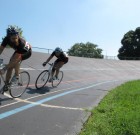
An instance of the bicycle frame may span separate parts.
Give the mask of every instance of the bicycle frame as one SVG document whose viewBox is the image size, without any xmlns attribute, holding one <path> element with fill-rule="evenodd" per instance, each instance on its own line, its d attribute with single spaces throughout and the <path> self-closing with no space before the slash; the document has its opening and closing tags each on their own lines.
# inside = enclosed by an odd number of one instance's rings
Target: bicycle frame
<svg viewBox="0 0 140 135">
<path fill-rule="evenodd" d="M 4 68 L 7 64 L 4 65 L 3 63 L 3 59 L 0 59 L 0 70 L 2 66 Z M 6 83 L 4 76 L 1 74 L 0 75 L 4 83 Z M 21 64 L 23 62 L 21 61 L 18 63 Z"/>
<path fill-rule="evenodd" d="M 0 59 L 0 69 L 4 68 L 6 65 L 3 64 L 3 59 Z M 1 73 L 0 75 L 5 85 L 5 80 L 3 75 Z"/>
<path fill-rule="evenodd" d="M 56 78 L 56 79 L 52 77 L 56 74 L 55 73 L 53 74 L 52 75 L 52 70 L 54 66 L 54 63 L 46 63 L 50 65 L 47 70 L 43 70 L 38 76 L 35 83 L 35 87 L 38 89 L 43 88 L 46 84 L 48 81 L 48 79 L 50 83 L 51 82 L 53 87 L 55 87 L 59 85 L 63 78 L 63 72 L 61 71 L 58 72 L 62 75 L 61 76 L 60 78 Z"/>
<path fill-rule="evenodd" d="M 48 63 L 50 66 L 48 70 L 49 74 L 49 78 L 52 77 L 50 78 L 54 77 L 52 75 L 52 69 L 54 65 L 54 63 Z"/>
<path fill-rule="evenodd" d="M 19 76 L 20 76 L 17 82 L 14 84 L 14 82 L 12 82 L 13 77 L 15 77 L 13 74 L 10 80 L 8 86 L 9 84 L 9 86 L 8 90 L 10 95 L 12 96 L 10 97 L 16 98 L 21 96 L 25 91 L 29 84 L 30 80 L 30 76 L 28 72 L 26 71 L 21 71 L 20 73 L 19 71 Z M 2 78 L 3 81 L 6 86 L 6 83 L 5 78 L 1 73 L 0 76 L 1 77 L 0 80 Z M 0 67 L 1 69 L 5 67 L 7 65 L 1 64 L 0 63 Z M 3 87 L 0 92 L 2 95 L 4 92 Z M 19 63 L 20 65 L 22 61 L 20 61 Z M 22 77 L 24 74 L 24 80 Z"/>
</svg>

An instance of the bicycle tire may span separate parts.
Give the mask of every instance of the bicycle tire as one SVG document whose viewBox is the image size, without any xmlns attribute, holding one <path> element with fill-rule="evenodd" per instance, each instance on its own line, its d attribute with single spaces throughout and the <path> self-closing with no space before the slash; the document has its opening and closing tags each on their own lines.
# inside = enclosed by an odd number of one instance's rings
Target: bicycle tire
<svg viewBox="0 0 140 135">
<path fill-rule="evenodd" d="M 0 78 L 0 94 L 4 94 L 4 92 L 1 82 L 1 76 Z"/>
<path fill-rule="evenodd" d="M 38 89 L 40 89 L 44 87 L 48 81 L 49 77 L 49 73 L 48 70 L 45 70 L 41 72 L 37 78 L 35 83 L 35 87 Z"/>
<path fill-rule="evenodd" d="M 59 79 L 53 80 L 52 81 L 52 87 L 57 87 L 61 82 L 63 78 L 63 71 L 59 71 L 58 78 Z"/>
<path fill-rule="evenodd" d="M 19 73 L 19 76 L 18 83 L 14 84 L 13 85 L 11 81 L 10 83 L 9 94 L 10 92 L 11 97 L 16 98 L 20 97 L 26 90 L 30 82 L 30 76 L 28 72 L 27 71 L 23 71 Z"/>
</svg>

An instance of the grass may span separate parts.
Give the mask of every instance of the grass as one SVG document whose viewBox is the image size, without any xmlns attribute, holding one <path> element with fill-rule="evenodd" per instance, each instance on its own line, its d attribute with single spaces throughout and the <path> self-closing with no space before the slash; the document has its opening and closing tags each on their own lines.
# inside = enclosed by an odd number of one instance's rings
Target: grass
<svg viewBox="0 0 140 135">
<path fill-rule="evenodd" d="M 96 108 L 91 111 L 91 115 L 87 122 L 84 125 L 84 127 L 81 132 L 80 135 L 140 135 L 140 80 L 135 80 L 137 81 L 131 81 L 124 84 L 110 91 L 99 104 Z"/>
</svg>

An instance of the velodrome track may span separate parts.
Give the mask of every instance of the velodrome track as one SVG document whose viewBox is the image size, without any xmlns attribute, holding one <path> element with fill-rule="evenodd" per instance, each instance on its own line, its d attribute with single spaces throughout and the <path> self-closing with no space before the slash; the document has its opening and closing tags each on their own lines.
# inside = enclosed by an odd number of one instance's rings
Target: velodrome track
<svg viewBox="0 0 140 135">
<path fill-rule="evenodd" d="M 60 135 L 75 135 L 79 132 L 82 127 L 83 123 L 88 117 L 90 113 L 87 110 L 97 105 L 102 98 L 107 94 L 109 90 L 129 80 L 140 79 L 140 61 L 130 61 L 108 60 L 87 58 L 73 57 L 69 57 L 69 61 L 62 69 L 64 72 L 64 77 L 62 83 L 56 88 L 52 88 L 50 84 L 49 84 L 44 88 L 40 90 L 36 90 L 34 86 L 35 81 L 37 77 L 41 71 L 47 68 L 42 67 L 42 63 L 48 58 L 49 54 L 41 53 L 37 52 L 33 52 L 32 57 L 28 60 L 23 62 L 21 66 L 21 70 L 28 70 L 31 77 L 31 81 L 28 89 L 24 95 L 20 98 L 16 99 L 9 98 L 8 94 L 0 95 L 0 134 L 3 135 Z M 11 49 L 8 49 L 3 52 L 2 58 L 3 57 L 6 64 L 9 60 L 10 55 L 11 56 L 13 52 Z M 54 58 L 52 62 L 56 59 Z"/>
</svg>

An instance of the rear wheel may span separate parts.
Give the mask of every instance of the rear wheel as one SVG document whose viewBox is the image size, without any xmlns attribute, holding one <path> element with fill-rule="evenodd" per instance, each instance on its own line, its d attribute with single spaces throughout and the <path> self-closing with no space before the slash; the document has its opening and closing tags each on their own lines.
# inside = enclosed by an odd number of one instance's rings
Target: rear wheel
<svg viewBox="0 0 140 135">
<path fill-rule="evenodd" d="M 59 71 L 58 78 L 54 80 L 52 80 L 52 87 L 57 87 L 61 82 L 63 78 L 63 71 Z"/>
<path fill-rule="evenodd" d="M 49 73 L 48 70 L 44 70 L 44 71 L 40 73 L 36 80 L 35 85 L 36 88 L 39 89 L 44 87 L 48 81 L 49 77 Z"/>
<path fill-rule="evenodd" d="M 29 84 L 30 80 L 30 76 L 28 72 L 24 71 L 19 73 L 19 78 L 17 82 L 16 83 L 12 82 L 10 82 L 10 86 L 9 91 L 10 95 L 14 98 L 20 97 L 26 90 Z"/>
</svg>

